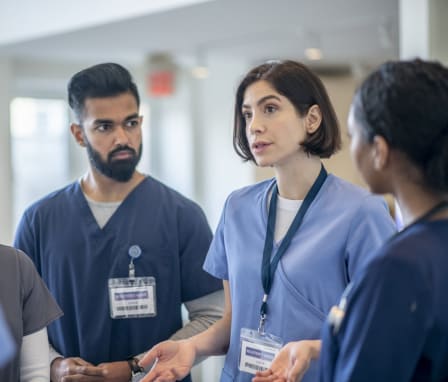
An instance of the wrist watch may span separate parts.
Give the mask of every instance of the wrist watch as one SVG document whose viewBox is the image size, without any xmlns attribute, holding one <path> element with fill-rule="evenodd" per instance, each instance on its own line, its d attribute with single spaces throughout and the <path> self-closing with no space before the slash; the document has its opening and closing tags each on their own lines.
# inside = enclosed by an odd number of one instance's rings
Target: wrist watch
<svg viewBox="0 0 448 382">
<path fill-rule="evenodd" d="M 138 364 L 139 360 L 135 357 L 131 357 L 126 360 L 127 361 L 131 371 L 131 382 L 137 382 L 141 380 L 145 375 L 144 369 L 140 366 Z"/>
</svg>

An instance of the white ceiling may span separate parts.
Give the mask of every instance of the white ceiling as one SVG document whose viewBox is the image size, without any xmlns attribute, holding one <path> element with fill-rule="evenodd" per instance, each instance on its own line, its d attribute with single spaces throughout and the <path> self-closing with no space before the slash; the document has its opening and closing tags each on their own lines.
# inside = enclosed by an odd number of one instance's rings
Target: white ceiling
<svg viewBox="0 0 448 382">
<path fill-rule="evenodd" d="M 166 52 L 179 56 L 216 54 L 237 55 L 250 61 L 257 61 L 274 58 L 292 58 L 305 60 L 304 51 L 307 47 L 319 47 L 323 52 L 322 65 L 351 65 L 362 64 L 375 65 L 387 59 L 398 58 L 398 0 L 216 0 L 144 15 L 93 27 L 85 27 L 81 29 L 20 42 L 0 45 L 0 54 L 21 58 L 47 60 L 51 59 L 72 61 L 101 60 L 142 61 L 149 53 Z"/>
</svg>

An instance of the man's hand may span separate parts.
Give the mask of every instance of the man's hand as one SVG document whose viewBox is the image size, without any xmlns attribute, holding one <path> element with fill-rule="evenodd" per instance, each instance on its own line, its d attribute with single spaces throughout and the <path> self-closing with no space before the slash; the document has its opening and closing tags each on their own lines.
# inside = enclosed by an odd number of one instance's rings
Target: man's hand
<svg viewBox="0 0 448 382">
<path fill-rule="evenodd" d="M 103 370 L 103 377 L 105 382 L 129 382 L 131 379 L 131 371 L 129 365 L 127 361 L 121 361 L 117 362 L 103 363 L 97 366 Z"/>
<path fill-rule="evenodd" d="M 95 366 L 81 358 L 76 357 L 72 358 L 56 358 L 51 364 L 51 382 L 75 382 L 103 381 L 103 369 L 99 367 Z"/>
<path fill-rule="evenodd" d="M 282 348 L 273 361 L 270 368 L 265 371 L 257 373 L 251 382 L 297 382 L 301 381 L 312 360 L 318 358 L 320 353 L 321 341 L 319 340 L 302 340 L 304 341 L 291 342 Z"/>
</svg>

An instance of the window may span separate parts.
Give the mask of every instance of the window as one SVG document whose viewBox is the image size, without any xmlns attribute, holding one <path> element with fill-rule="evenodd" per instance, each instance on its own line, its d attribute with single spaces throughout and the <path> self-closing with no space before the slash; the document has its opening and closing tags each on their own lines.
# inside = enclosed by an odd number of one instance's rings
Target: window
<svg viewBox="0 0 448 382">
<path fill-rule="evenodd" d="M 65 185 L 70 178 L 69 157 L 69 137 L 68 112 L 65 100 L 22 98 L 15 98 L 11 103 L 11 146 L 13 181 L 13 210 L 14 226 L 15 228 L 25 208 L 38 199 L 51 192 Z"/>
</svg>

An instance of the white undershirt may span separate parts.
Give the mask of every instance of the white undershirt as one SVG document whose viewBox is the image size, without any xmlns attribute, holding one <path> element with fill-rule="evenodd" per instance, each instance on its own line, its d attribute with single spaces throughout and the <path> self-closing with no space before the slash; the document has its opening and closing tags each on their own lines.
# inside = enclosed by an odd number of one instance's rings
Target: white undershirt
<svg viewBox="0 0 448 382">
<path fill-rule="evenodd" d="M 47 329 L 46 328 L 24 337 L 23 336 L 20 357 L 20 382 L 47 382 L 50 380 L 49 357 L 49 349 L 47 333 Z"/>
<path fill-rule="evenodd" d="M 276 243 L 280 242 L 283 238 L 288 230 L 301 205 L 304 200 L 293 200 L 284 198 L 279 195 L 278 194 L 277 205 L 276 219 L 275 226 L 275 230 L 274 239 Z"/>
</svg>

